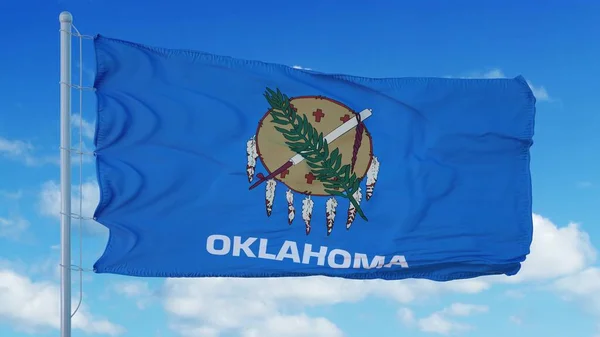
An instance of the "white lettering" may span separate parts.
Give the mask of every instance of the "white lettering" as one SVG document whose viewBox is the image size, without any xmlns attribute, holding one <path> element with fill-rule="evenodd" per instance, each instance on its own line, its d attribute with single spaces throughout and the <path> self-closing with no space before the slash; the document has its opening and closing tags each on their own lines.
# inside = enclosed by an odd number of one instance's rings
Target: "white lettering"
<svg viewBox="0 0 600 337">
<path fill-rule="evenodd" d="M 235 256 L 240 256 L 242 250 L 243 250 L 246 256 L 251 257 L 257 257 L 256 256 L 249 247 L 257 240 L 257 238 L 251 237 L 247 239 L 242 243 L 241 241 L 241 237 L 239 236 L 234 236 L 233 245 L 233 250 L 232 255 Z"/>
<path fill-rule="evenodd" d="M 338 249 L 333 249 L 330 253 L 328 257 L 328 263 L 330 267 L 335 268 L 349 268 L 352 260 L 350 253 L 344 250 Z M 336 259 L 335 261 L 337 255 L 342 256 L 343 259 L 341 263 L 337 263 Z"/>
<path fill-rule="evenodd" d="M 290 258 L 296 263 L 300 263 L 300 259 L 298 249 L 296 242 L 286 240 L 282 246 L 276 258 L 276 260 L 282 261 L 285 258 Z"/>
<path fill-rule="evenodd" d="M 366 269 L 379 268 L 383 267 L 385 262 L 385 257 L 383 256 L 379 256 L 377 255 L 372 258 L 370 265 L 368 261 L 368 257 L 366 254 L 356 253 L 355 252 L 354 263 L 353 268 L 358 268 L 356 269 L 363 267 Z"/>
<path fill-rule="evenodd" d="M 277 258 L 276 257 L 274 254 L 268 253 L 267 253 L 266 249 L 267 251 L 268 240 L 261 237 L 260 242 L 258 257 L 260 258 L 273 260 Z"/>
<path fill-rule="evenodd" d="M 397 266 L 404 268 L 409 268 L 407 261 L 403 255 L 394 255 L 391 259 L 384 256 L 376 255 L 370 258 L 367 254 L 361 253 L 351 253 L 342 249 L 335 249 L 329 250 L 328 246 L 320 246 L 317 250 L 313 250 L 313 245 L 305 243 L 303 251 L 299 253 L 298 242 L 286 240 L 279 248 L 277 254 L 267 252 L 269 240 L 264 238 L 233 236 L 233 238 L 223 235 L 214 234 L 208 237 L 206 243 L 206 249 L 209 254 L 222 256 L 230 254 L 235 257 L 245 256 L 246 257 L 281 261 L 288 259 L 294 263 L 313 264 L 338 269 L 347 269 L 351 268 L 358 269 L 379 269 L 383 267 L 390 268 Z M 271 251 L 276 251 L 278 247 L 271 247 Z M 259 240 L 258 248 L 254 243 Z"/>
<path fill-rule="evenodd" d="M 403 268 L 408 268 L 408 264 L 406 261 L 404 256 L 398 255 L 394 255 L 396 256 L 393 256 L 389 263 L 384 266 L 389 268 L 394 265 L 398 265 L 402 267 Z"/>
<path fill-rule="evenodd" d="M 302 261 L 303 264 L 309 264 L 310 262 L 310 258 L 313 257 L 317 257 L 317 265 L 322 266 L 326 265 L 325 264 L 325 258 L 327 253 L 328 247 L 324 246 L 321 246 L 319 252 L 313 252 L 312 249 L 312 245 L 310 244 L 305 244 Z"/>
<path fill-rule="evenodd" d="M 215 255 L 226 255 L 229 253 L 231 245 L 231 241 L 230 241 L 229 237 L 222 235 L 210 235 L 207 240 L 206 247 L 207 250 L 210 254 Z M 218 240 L 222 242 L 222 248 L 220 249 L 216 249 L 215 246 L 215 242 Z"/>
</svg>

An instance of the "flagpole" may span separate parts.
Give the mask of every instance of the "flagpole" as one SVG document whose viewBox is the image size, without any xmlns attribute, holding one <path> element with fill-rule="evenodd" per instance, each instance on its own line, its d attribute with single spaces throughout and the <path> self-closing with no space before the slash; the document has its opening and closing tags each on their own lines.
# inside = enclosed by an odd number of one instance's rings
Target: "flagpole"
<svg viewBox="0 0 600 337">
<path fill-rule="evenodd" d="M 61 214 L 61 273 L 60 296 L 60 321 L 61 337 L 71 337 L 71 156 L 71 127 L 70 123 L 71 105 L 71 27 L 73 19 L 71 14 L 65 11 L 60 14 L 59 18 L 60 24 L 60 150 L 60 160 Z"/>
</svg>

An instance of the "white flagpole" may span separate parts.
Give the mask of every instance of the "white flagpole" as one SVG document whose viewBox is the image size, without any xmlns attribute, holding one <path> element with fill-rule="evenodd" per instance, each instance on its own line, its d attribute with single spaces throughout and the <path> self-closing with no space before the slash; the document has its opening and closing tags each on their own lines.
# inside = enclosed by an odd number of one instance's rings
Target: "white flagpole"
<svg viewBox="0 0 600 337">
<path fill-rule="evenodd" d="M 61 175 L 60 179 L 61 191 L 61 270 L 60 305 L 60 321 L 61 337 L 71 337 L 71 182 L 71 127 L 70 123 L 71 105 L 71 46 L 72 38 L 71 34 L 72 16 L 69 12 L 62 12 L 59 17 L 60 23 L 60 132 L 61 162 L 60 169 Z"/>
</svg>

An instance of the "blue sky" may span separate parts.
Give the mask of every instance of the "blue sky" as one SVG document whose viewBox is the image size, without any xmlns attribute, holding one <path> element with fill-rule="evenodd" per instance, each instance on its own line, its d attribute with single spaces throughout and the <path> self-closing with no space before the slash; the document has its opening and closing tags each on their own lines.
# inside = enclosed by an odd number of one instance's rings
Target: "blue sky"
<svg viewBox="0 0 600 337">
<path fill-rule="evenodd" d="M 532 156 L 534 232 L 532 251 L 520 274 L 512 278 L 492 277 L 445 283 L 410 280 L 394 282 L 357 282 L 323 278 L 272 280 L 180 280 L 142 279 L 83 272 L 83 307 L 74 320 L 74 336 L 92 335 L 135 336 L 243 336 L 329 336 L 368 337 L 459 335 L 464 336 L 600 336 L 600 267 L 595 256 L 600 245 L 600 216 L 596 209 L 600 203 L 600 116 L 596 82 L 600 75 L 600 48 L 592 39 L 600 34 L 600 4 L 589 1 L 418 1 L 278 1 L 226 1 L 218 2 L 182 0 L 143 2 L 109 0 L 3 1 L 0 5 L 1 43 L 0 88 L 2 93 L 0 127 L 0 336 L 56 336 L 58 332 L 58 243 L 59 35 L 58 14 L 65 9 L 73 13 L 76 27 L 84 34 L 99 34 L 162 47 L 192 49 L 238 57 L 305 67 L 321 71 L 376 77 L 421 76 L 496 77 L 524 75 L 538 100 L 536 126 Z M 89 270 L 104 248 L 108 233 L 99 224 L 83 222 L 83 266 Z M 83 165 L 83 214 L 89 217 L 98 200 L 93 162 L 87 157 Z M 88 150 L 92 145 L 95 97 L 89 92 L 84 94 L 83 140 Z M 92 85 L 94 61 L 91 41 L 83 41 L 83 84 Z M 78 44 L 74 39 L 74 81 L 79 81 Z M 78 230 L 74 231 L 74 263 L 78 263 Z M 78 297 L 79 281 L 74 273 L 74 299 Z M 74 180 L 73 194 L 78 197 L 78 180 Z M 75 127 L 73 135 L 75 146 L 80 132 Z M 74 165 L 75 179 L 80 166 Z"/>
</svg>

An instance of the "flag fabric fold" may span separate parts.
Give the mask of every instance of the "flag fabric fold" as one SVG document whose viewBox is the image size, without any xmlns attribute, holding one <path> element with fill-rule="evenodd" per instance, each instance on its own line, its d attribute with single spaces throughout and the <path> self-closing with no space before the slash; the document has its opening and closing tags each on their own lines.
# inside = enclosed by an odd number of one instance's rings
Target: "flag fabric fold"
<svg viewBox="0 0 600 337">
<path fill-rule="evenodd" d="M 530 151 L 534 129 L 535 99 L 525 79 L 373 78 L 315 72 L 276 64 L 225 57 L 197 51 L 157 48 L 97 35 L 94 40 L 97 66 L 95 85 L 98 104 L 95 149 L 100 198 L 94 217 L 111 231 L 105 252 L 94 265 L 94 272 L 153 277 L 276 277 L 320 275 L 360 279 L 386 279 L 423 278 L 440 281 L 499 274 L 516 275 L 529 250 L 532 237 Z"/>
</svg>

